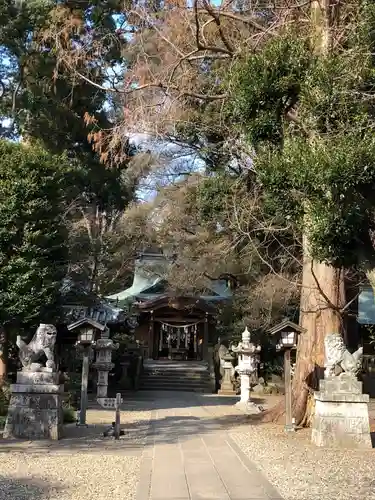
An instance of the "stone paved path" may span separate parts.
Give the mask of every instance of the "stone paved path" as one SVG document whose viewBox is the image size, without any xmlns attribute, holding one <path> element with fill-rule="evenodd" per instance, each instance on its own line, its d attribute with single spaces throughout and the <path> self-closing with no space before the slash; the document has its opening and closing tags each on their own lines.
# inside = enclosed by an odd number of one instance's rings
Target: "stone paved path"
<svg viewBox="0 0 375 500">
<path fill-rule="evenodd" d="M 221 417 L 218 411 L 218 403 L 207 397 L 190 394 L 154 393 L 153 399 L 154 407 L 151 418 L 151 425 L 142 457 L 140 481 L 137 492 L 137 500 L 283 500 L 279 494 L 256 467 L 240 450 L 226 431 L 227 425 L 241 415 L 235 410 L 229 411 L 229 405 Z"/>
</svg>

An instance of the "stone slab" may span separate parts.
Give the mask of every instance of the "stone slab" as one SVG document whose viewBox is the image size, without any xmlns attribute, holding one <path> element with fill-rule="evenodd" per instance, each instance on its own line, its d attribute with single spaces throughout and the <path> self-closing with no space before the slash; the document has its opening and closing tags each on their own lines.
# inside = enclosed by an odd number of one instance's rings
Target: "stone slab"
<svg viewBox="0 0 375 500">
<path fill-rule="evenodd" d="M 159 410 L 153 410 L 151 417 L 151 424 L 146 447 L 142 457 L 140 482 L 137 489 L 136 500 L 283 500 L 278 493 L 257 468 L 239 449 L 237 445 L 228 437 L 227 428 L 220 423 L 220 419 L 213 419 L 213 414 L 198 404 L 202 400 L 190 395 L 181 400 L 181 394 L 173 394 L 153 393 L 153 397 L 157 399 Z"/>
<path fill-rule="evenodd" d="M 28 394 L 32 393 L 49 394 L 62 394 L 64 390 L 63 385 L 55 384 L 11 384 L 11 393 L 24 393 Z"/>
<path fill-rule="evenodd" d="M 11 399 L 8 411 L 8 413 L 3 435 L 4 439 L 15 438 L 33 440 L 41 440 L 46 439 L 57 440 L 62 437 L 63 425 L 63 417 L 62 408 L 46 409 L 30 408 L 23 406 L 13 406 Z"/>
<path fill-rule="evenodd" d="M 184 459 L 184 467 L 191 497 L 194 498 L 214 498 L 220 500 L 231 500 L 221 478 L 213 463 L 211 455 L 205 443 L 198 434 L 196 438 L 184 441 L 181 445 L 181 449 Z"/>
<path fill-rule="evenodd" d="M 48 394 L 17 393 L 13 393 L 11 397 L 10 406 L 15 407 L 25 407 L 30 409 L 41 410 L 57 409 L 61 404 L 61 396 L 57 394 Z"/>
<path fill-rule="evenodd" d="M 160 444 L 154 448 L 154 456 L 153 471 L 151 480 L 150 497 L 153 500 L 190 500 L 190 498 L 183 465 L 181 452 L 178 446 L 171 444 Z"/>
<path fill-rule="evenodd" d="M 314 397 L 316 401 L 335 402 L 340 403 L 338 402 L 355 403 L 369 403 L 369 395 L 365 394 L 341 393 L 324 393 L 326 392 L 315 392 Z"/>
<path fill-rule="evenodd" d="M 268 498 L 269 492 L 273 494 L 272 498 L 280 498 L 273 488 L 267 488 L 268 484 L 263 479 L 260 474 L 258 469 L 247 459 L 230 438 L 226 439 L 218 440 L 216 436 L 204 436 L 203 439 L 212 458 L 214 466 L 221 478 L 231 500 L 256 500 Z"/>
<path fill-rule="evenodd" d="M 59 385 L 59 373 L 43 372 L 37 372 L 21 371 L 17 373 L 17 384 L 24 385 L 41 385 L 48 384 Z"/>
<path fill-rule="evenodd" d="M 356 395 L 362 395 L 362 382 L 358 381 L 354 376 L 348 375 L 344 373 L 343 375 L 339 376 L 330 377 L 320 380 L 319 388 L 321 393 L 328 395 L 335 395 L 341 393 Z"/>
<path fill-rule="evenodd" d="M 317 399 L 316 402 L 312 428 L 312 441 L 316 446 L 362 448 L 372 448 L 368 410 L 368 404 L 365 402 L 345 402 L 325 401 Z"/>
</svg>

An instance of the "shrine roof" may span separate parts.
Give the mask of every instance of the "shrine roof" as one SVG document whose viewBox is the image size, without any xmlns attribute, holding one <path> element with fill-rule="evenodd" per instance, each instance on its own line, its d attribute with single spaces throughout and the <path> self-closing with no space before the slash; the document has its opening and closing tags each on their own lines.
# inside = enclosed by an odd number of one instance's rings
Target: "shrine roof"
<svg viewBox="0 0 375 500">
<path fill-rule="evenodd" d="M 106 297 L 109 301 L 113 301 L 119 306 L 138 300 L 150 301 L 156 299 L 165 295 L 168 284 L 164 276 L 166 276 L 170 262 L 164 255 L 157 253 L 142 254 L 135 262 L 135 269 L 133 282 L 132 286 L 124 290 Z M 216 302 L 231 299 L 232 293 L 225 280 L 210 280 L 208 293 L 199 295 L 200 298 L 208 302 Z"/>
<path fill-rule="evenodd" d="M 191 296 L 183 296 L 178 297 L 166 294 L 154 298 L 150 300 L 140 301 L 135 304 L 139 311 L 145 311 L 156 310 L 165 307 L 177 310 L 182 310 L 186 308 L 192 308 L 201 310 L 209 314 L 214 314 L 218 311 L 214 304 L 204 298 Z"/>
<path fill-rule="evenodd" d="M 61 291 L 64 303 L 63 307 L 65 322 L 71 323 L 76 320 L 87 317 L 103 323 L 112 322 L 123 321 L 125 316 L 124 310 L 106 300 L 78 285 L 71 279 L 65 279 L 63 283 Z"/>
</svg>

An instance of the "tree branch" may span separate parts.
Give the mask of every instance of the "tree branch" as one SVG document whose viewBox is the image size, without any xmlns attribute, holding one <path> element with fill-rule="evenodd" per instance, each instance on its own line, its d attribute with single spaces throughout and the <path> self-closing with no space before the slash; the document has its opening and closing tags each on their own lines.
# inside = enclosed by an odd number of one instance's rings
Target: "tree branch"
<svg viewBox="0 0 375 500">
<path fill-rule="evenodd" d="M 78 76 L 95 87 L 101 90 L 121 94 L 129 94 L 133 93 L 149 88 L 158 88 L 165 92 L 172 91 L 176 92 L 181 96 L 189 97 L 204 100 L 221 100 L 226 98 L 228 94 L 201 94 L 193 92 L 187 91 L 180 91 L 177 86 L 167 86 L 162 83 L 149 83 L 137 86 L 129 90 L 121 90 L 113 88 L 108 88 L 102 85 L 95 82 L 78 71 L 73 68 L 71 68 Z"/>
</svg>

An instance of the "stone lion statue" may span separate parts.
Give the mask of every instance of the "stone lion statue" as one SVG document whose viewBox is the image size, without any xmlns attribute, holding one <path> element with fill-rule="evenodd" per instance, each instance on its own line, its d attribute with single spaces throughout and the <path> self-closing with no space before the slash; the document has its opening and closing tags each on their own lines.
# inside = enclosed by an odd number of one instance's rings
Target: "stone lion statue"
<svg viewBox="0 0 375 500">
<path fill-rule="evenodd" d="M 57 333 L 56 327 L 51 324 L 40 324 L 28 345 L 18 335 L 16 343 L 19 348 L 19 357 L 24 369 L 27 370 L 37 371 L 41 369 L 42 365 L 37 362 L 42 354 L 44 353 L 47 359 L 46 368 L 55 369 L 54 350 Z"/>
<path fill-rule="evenodd" d="M 349 374 L 356 375 L 360 369 L 363 355 L 363 348 L 361 347 L 355 352 L 352 354 L 347 350 L 340 334 L 336 333 L 331 333 L 326 336 L 324 341 L 325 345 L 325 378 L 336 375 L 338 371 L 345 372 Z"/>
</svg>

